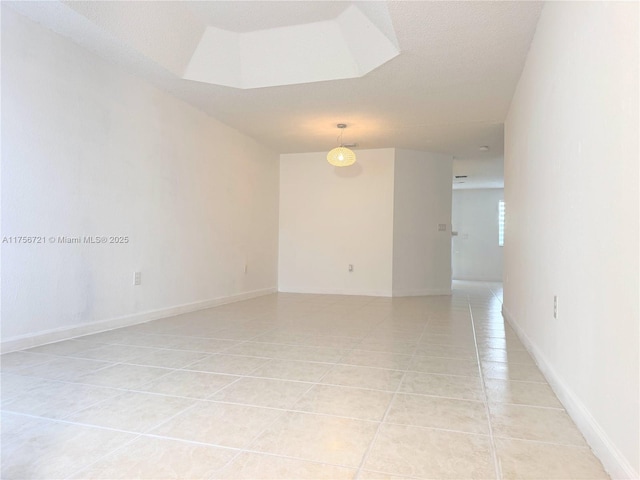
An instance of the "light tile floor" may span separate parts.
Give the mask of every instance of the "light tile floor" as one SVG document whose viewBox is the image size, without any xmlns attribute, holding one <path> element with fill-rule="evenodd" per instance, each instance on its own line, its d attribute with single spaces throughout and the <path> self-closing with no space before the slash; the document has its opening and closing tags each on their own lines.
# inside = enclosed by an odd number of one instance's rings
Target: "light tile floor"
<svg viewBox="0 0 640 480">
<path fill-rule="evenodd" d="M 456 282 L 453 296 L 393 298 L 290 294 L 277 294 L 8 354 L 2 356 L 2 479 L 261 479 L 510 479 L 595 479 L 608 477 L 511 328 L 501 318 L 501 288 L 499 284 Z"/>
</svg>

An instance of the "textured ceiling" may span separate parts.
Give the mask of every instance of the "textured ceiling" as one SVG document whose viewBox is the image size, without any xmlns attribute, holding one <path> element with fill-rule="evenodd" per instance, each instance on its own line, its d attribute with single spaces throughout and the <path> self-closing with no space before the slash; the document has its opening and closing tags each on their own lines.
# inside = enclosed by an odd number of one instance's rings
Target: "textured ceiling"
<svg viewBox="0 0 640 480">
<path fill-rule="evenodd" d="M 315 2 L 277 1 L 238 1 L 234 2 L 218 1 L 195 1 L 183 3 L 194 15 L 207 25 L 235 32 L 247 32 L 272 28 L 277 28 L 322 21 L 331 20 L 337 17 L 349 6 L 350 2 L 322 1 Z M 235 3 L 231 9 L 229 3 Z"/>
<path fill-rule="evenodd" d="M 395 147 L 443 152 L 456 157 L 454 168 L 475 172 L 465 185 L 495 185 L 503 154 L 503 123 L 533 35 L 542 2 L 449 2 L 445 1 L 341 2 L 271 2 L 265 1 L 165 2 L 54 1 L 50 2 L 1 2 L 177 96 L 281 153 L 324 151 L 335 145 L 337 123 L 348 123 L 343 142 L 358 143 L 359 148 Z M 211 26 L 237 32 L 246 32 L 328 20 L 341 14 L 353 3 L 388 37 L 394 36 L 401 54 L 362 77 L 246 90 L 185 80 L 181 78 L 206 28 Z M 490 152 L 478 152 L 479 145 L 490 145 Z"/>
</svg>

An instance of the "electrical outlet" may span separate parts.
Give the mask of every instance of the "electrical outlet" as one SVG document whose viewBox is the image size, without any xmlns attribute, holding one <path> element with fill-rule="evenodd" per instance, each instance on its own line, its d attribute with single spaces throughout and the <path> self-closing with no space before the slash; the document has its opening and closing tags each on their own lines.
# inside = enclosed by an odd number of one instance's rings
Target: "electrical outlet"
<svg viewBox="0 0 640 480">
<path fill-rule="evenodd" d="M 554 299 L 553 314 L 554 319 L 557 319 L 558 317 L 558 296 L 556 295 L 554 295 Z"/>
<path fill-rule="evenodd" d="M 141 272 L 134 272 L 134 286 L 142 285 L 141 284 Z"/>
<path fill-rule="evenodd" d="M 447 225 L 445 224 L 438 224 L 438 231 L 446 231 L 447 229 Z"/>
</svg>

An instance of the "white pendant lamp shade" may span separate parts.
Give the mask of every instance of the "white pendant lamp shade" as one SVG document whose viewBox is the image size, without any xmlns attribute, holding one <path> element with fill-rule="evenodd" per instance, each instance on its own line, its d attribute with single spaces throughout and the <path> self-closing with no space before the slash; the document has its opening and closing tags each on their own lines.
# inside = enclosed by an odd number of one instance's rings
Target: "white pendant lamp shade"
<svg viewBox="0 0 640 480">
<path fill-rule="evenodd" d="M 331 150 L 327 155 L 327 160 L 331 165 L 340 167 L 349 166 L 355 163 L 356 157 L 355 153 L 350 149 L 344 146 L 342 142 L 342 138 L 343 130 L 348 126 L 345 124 L 337 124 L 337 128 L 339 128 L 341 133 L 338 138 L 339 146 Z"/>
<path fill-rule="evenodd" d="M 327 154 L 327 159 L 330 164 L 338 167 L 351 165 L 355 163 L 356 159 L 355 153 L 351 150 L 345 147 L 340 146 L 333 149 Z"/>
</svg>

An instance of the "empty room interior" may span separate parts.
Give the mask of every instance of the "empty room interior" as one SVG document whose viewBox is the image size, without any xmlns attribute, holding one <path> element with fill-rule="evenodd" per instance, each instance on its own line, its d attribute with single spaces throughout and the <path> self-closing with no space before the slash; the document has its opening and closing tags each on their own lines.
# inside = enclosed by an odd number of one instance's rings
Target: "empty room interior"
<svg viewBox="0 0 640 480">
<path fill-rule="evenodd" d="M 638 2 L 414 1 L 64 1 L 1 1 L 1 479 L 360 479 L 637 479 L 640 475 L 640 387 L 639 6 Z"/>
</svg>

